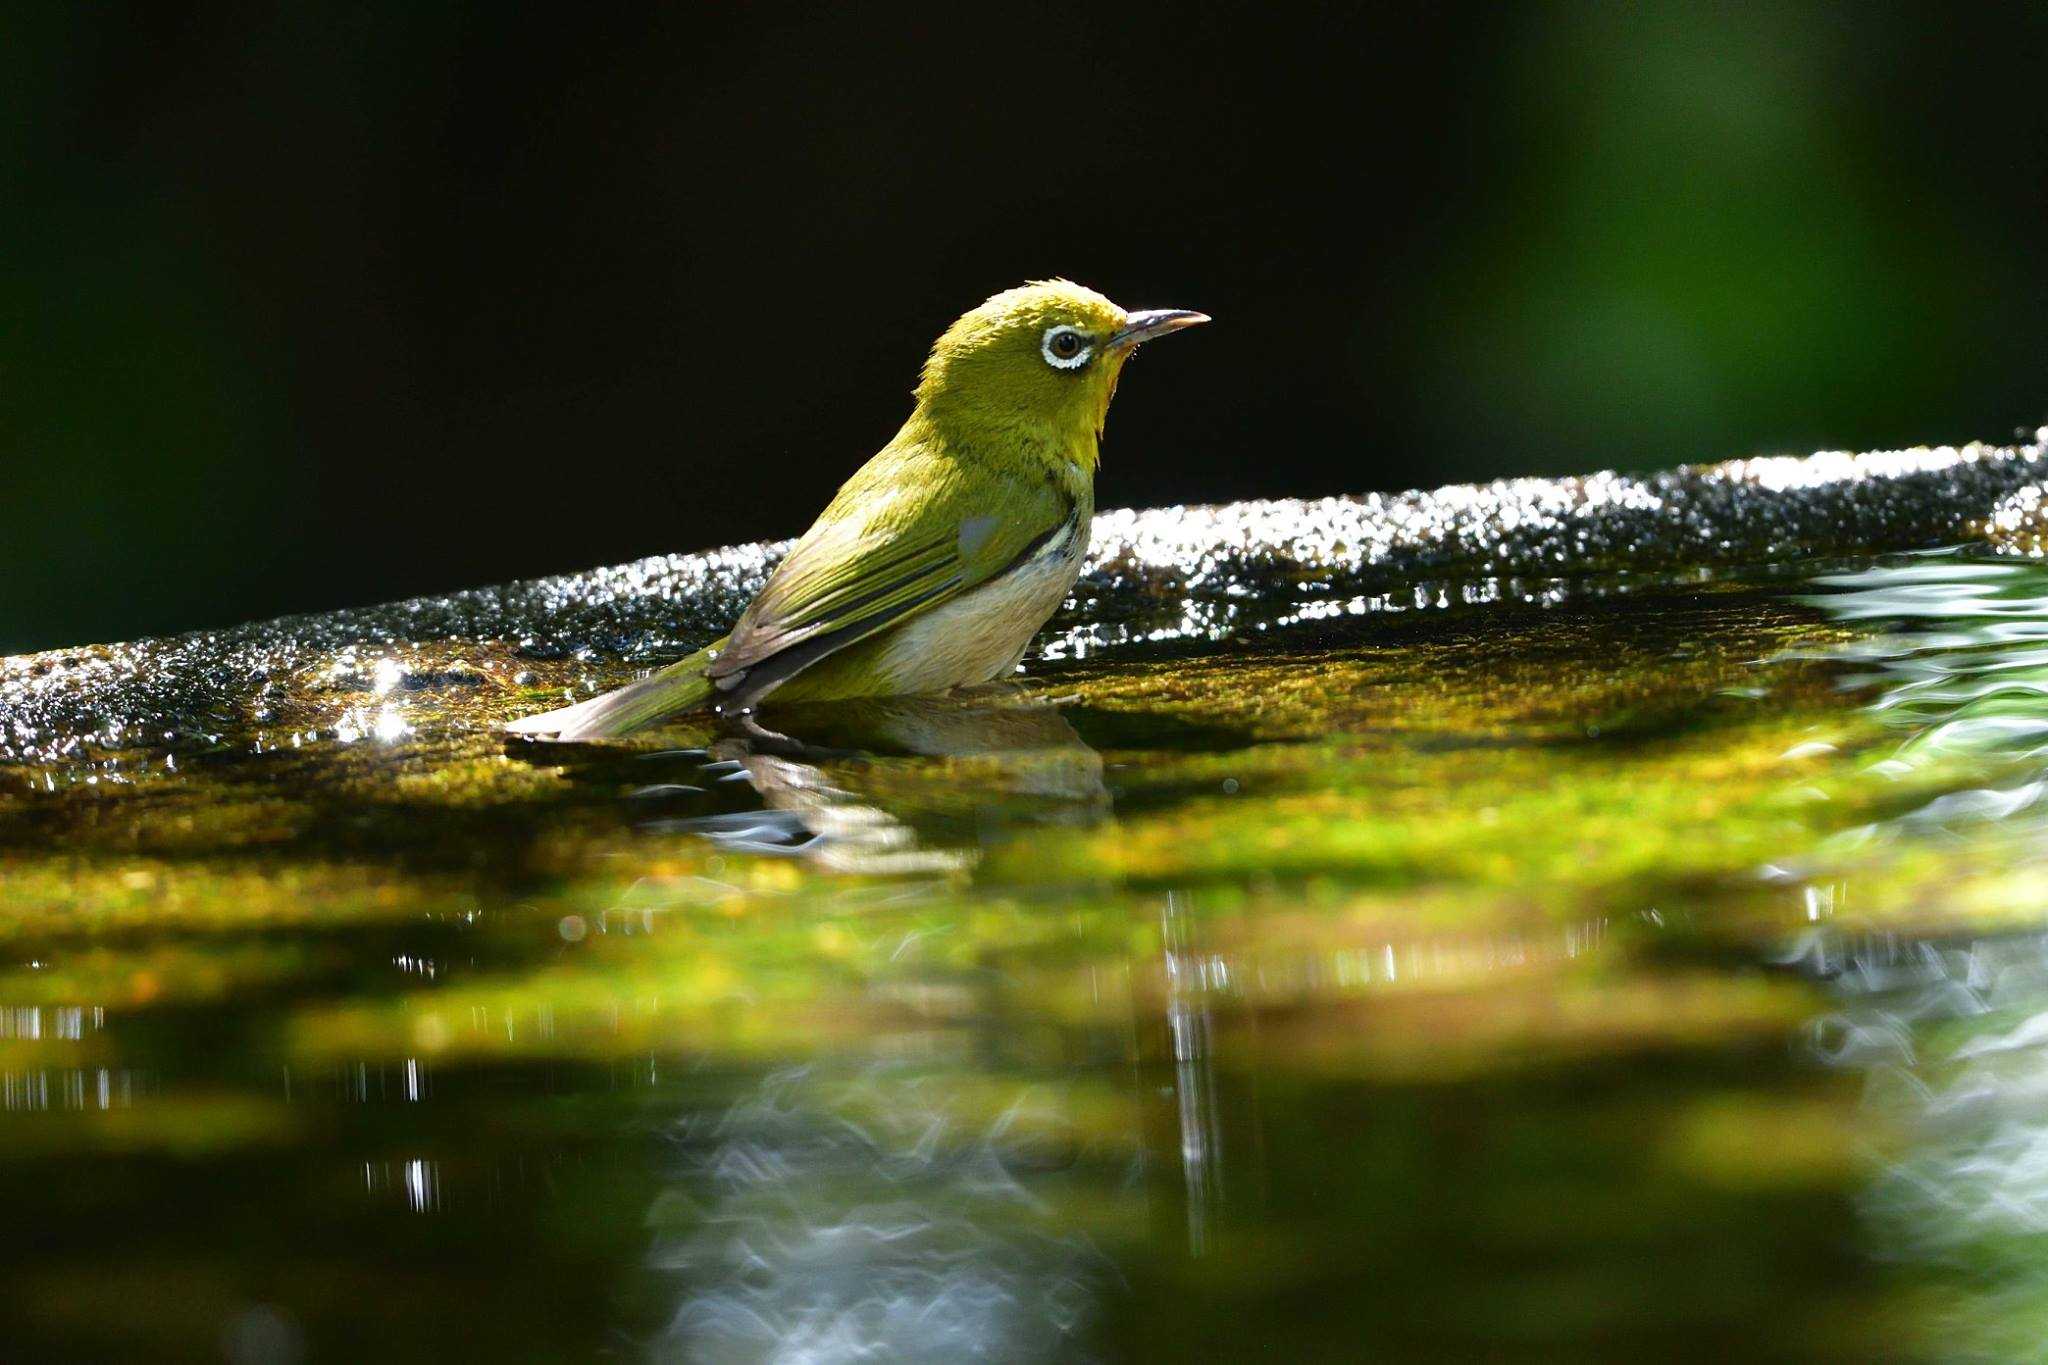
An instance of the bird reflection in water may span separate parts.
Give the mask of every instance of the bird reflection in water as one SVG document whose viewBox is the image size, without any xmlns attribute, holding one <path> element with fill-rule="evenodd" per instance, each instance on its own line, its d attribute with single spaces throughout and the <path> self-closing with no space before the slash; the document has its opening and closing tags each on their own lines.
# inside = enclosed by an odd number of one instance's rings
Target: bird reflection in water
<svg viewBox="0 0 2048 1365">
<path fill-rule="evenodd" d="M 675 1310 L 649 1354 L 688 1361 L 1068 1359 L 1087 1335 L 1113 1268 L 1093 1243 L 1054 1211 L 1073 1162 L 1055 1087 L 1025 1096 L 991 1122 L 964 1118 L 948 1089 L 954 1079 L 893 1059 L 845 1067 L 797 1066 L 768 1075 L 722 1110 L 685 1116 L 676 1126 L 671 1184 L 651 1212 L 654 1273 L 675 1278 Z M 834 872 L 939 874 L 971 868 L 987 844 L 1040 826 L 1096 823 L 1110 811 L 1102 761 L 1054 704 L 1005 684 L 941 697 L 887 699 L 785 709 L 760 722 L 732 721 L 704 756 L 711 780 L 751 786 L 764 807 L 656 822 L 742 852 L 797 855 Z"/>
<path fill-rule="evenodd" d="M 767 726 L 749 716 L 729 721 L 706 755 L 710 780 L 748 783 L 766 807 L 650 821 L 651 828 L 698 834 L 736 852 L 800 855 L 830 870 L 886 874 L 949 872 L 973 866 L 983 845 L 1030 826 L 1091 824 L 1107 816 L 1110 805 L 1100 756 L 1081 739 L 1055 703 L 1005 683 L 934 697 L 908 697 L 796 707 L 770 715 Z"/>
<path fill-rule="evenodd" d="M 670 1126 L 662 1190 L 646 1214 L 652 1240 L 647 1261 L 665 1324 L 638 1343 L 651 1358 L 698 1361 L 824 1360 L 1040 1360 L 1085 1358 L 1120 1290 L 1117 1265 L 1073 1215 L 1115 1191 L 1134 1201 L 1134 1226 L 1142 1226 L 1148 1187 L 1161 1173 L 1136 1136 L 1106 1145 L 1072 1114 L 1071 1075 L 1003 1062 L 1014 1022 L 993 982 L 939 981 L 963 999 L 940 1027 L 907 1024 L 874 1051 L 836 1052 L 756 1077 L 711 1078 Z M 573 779 L 632 797 L 640 828 L 704 838 L 733 853 L 800 858 L 826 871 L 918 877 L 969 870 L 990 846 L 1052 826 L 1091 826 L 1111 815 L 1103 761 L 1056 704 L 1010 684 L 934 696 L 773 708 L 760 717 L 728 720 L 698 748 L 655 751 L 560 744 L 522 753 L 569 768 Z M 1207 1076 L 1205 1017 L 1176 977 L 1174 1055 L 1182 1083 Z M 1133 1015 L 1131 1038 L 1100 1041 L 1115 1074 L 1164 1081 L 1155 1034 Z M 978 1039 L 969 1075 L 959 1069 L 962 1030 Z M 1203 1146 L 1198 1183 L 1215 1180 L 1213 1144 Z M 989 1081 L 1010 1091 L 993 1110 L 984 1106 Z M 908 961 L 893 967 L 898 985 L 920 971 Z M 1198 1228 L 1211 1211 L 1201 1199 L 1189 1222 Z"/>
</svg>

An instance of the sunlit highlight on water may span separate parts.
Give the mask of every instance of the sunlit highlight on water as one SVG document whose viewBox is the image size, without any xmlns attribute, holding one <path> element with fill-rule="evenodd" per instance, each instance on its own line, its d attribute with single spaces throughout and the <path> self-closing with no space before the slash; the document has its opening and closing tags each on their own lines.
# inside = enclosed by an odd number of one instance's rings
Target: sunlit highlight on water
<svg viewBox="0 0 2048 1365">
<path fill-rule="evenodd" d="M 1952 1359 L 2037 1359 L 2048 1320 L 2048 1263 L 2039 1254 L 2048 1232 L 2048 932 L 1928 942 L 1888 935 L 1840 940 L 1821 930 L 1796 944 L 1789 957 L 1832 983 L 1842 1007 L 1814 1024 L 1809 1043 L 1820 1062 L 1860 1074 L 1873 1130 L 1902 1138 L 1905 1150 L 1882 1158 L 1864 1204 L 1874 1249 L 1881 1255 L 1952 1272 L 1932 1337 Z M 1885 624 L 1889 630 L 1859 639 L 1842 653 L 1868 670 L 1856 682 L 1874 689 L 1870 707 L 1902 736 L 1879 770 L 1894 779 L 1950 764 L 1962 777 L 1989 767 L 2001 780 L 1941 794 L 1887 824 L 1853 832 L 1845 846 L 1930 830 L 1995 837 L 2001 858 L 2038 859 L 2044 854 L 2042 796 L 2048 789 L 2048 649 L 2048 567 L 1940 558 L 1821 579 L 1834 592 L 1814 600 L 1843 619 Z"/>
<path fill-rule="evenodd" d="M 720 1116 L 685 1119 L 676 1129 L 677 1178 L 671 1194 L 682 1205 L 709 1204 L 684 1232 L 660 1238 L 652 1260 L 683 1289 L 673 1320 L 650 1350 L 658 1358 L 682 1361 L 1027 1360 L 1071 1355 L 1111 1272 L 1087 1238 L 1061 1228 L 1033 1187 L 1029 1158 L 1010 1135 L 1027 1117 L 1013 1109 L 980 1133 L 960 1131 L 935 1083 L 886 1064 L 838 1078 L 805 1068 L 774 1073 Z"/>
<path fill-rule="evenodd" d="M 62 1110 L 105 1110 L 133 1105 L 139 1093 L 148 1093 L 154 1081 L 149 1075 L 125 1068 L 43 1068 L 24 1071 L 0 1071 L 0 1110 L 15 1112 Z"/>
<path fill-rule="evenodd" d="M 423 1159 L 409 1159 L 399 1162 L 364 1162 L 361 1168 L 364 1192 L 373 1196 L 398 1195 L 407 1211 L 416 1214 L 439 1213 L 443 1207 L 440 1162 Z"/>
</svg>

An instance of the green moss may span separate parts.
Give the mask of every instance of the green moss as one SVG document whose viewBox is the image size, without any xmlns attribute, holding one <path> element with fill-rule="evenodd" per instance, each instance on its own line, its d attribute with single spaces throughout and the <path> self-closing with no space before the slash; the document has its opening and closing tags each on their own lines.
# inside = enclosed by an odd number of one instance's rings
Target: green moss
<svg viewBox="0 0 2048 1365">
<path fill-rule="evenodd" d="M 1758 878 L 1766 865 L 1835 870 L 1858 881 L 1853 912 L 1873 921 L 1986 924 L 2037 899 L 2033 873 L 1922 845 L 1836 851 L 1835 834 L 1956 782 L 1939 764 L 1882 784 L 1864 774 L 1888 732 L 1839 693 L 1823 654 L 1844 631 L 1765 597 L 1718 595 L 1395 621 L 1313 654 L 1239 643 L 1191 657 L 1071 665 L 1039 684 L 1057 710 L 1015 702 L 810 708 L 767 719 L 829 748 L 785 808 L 850 813 L 874 847 L 952 850 L 907 880 L 862 844 L 832 865 L 725 850 L 686 833 L 648 833 L 631 792 L 681 785 L 737 811 L 760 799 L 668 745 L 733 743 L 698 723 L 628 746 L 553 749 L 459 727 L 520 710 L 526 693 L 500 681 L 424 707 L 394 739 L 276 741 L 276 723 L 327 713 L 334 670 L 308 664 L 249 749 L 96 771 L 0 796 L 0 937 L 43 964 L 0 978 L 6 999 L 163 1008 L 329 982 L 294 1008 L 275 1045 L 283 1056 L 397 1055 L 411 1048 L 509 1055 L 628 1053 L 666 1040 L 717 1055 L 788 1053 L 987 1010 L 992 979 L 1064 1027 L 1095 1026 L 1155 988 L 1163 897 L 1206 948 L 1275 982 L 1321 980 L 1311 968 L 1418 946 L 1471 964 L 1490 946 L 1609 925 L 1610 956 L 1661 937 L 1757 946 L 1801 922 L 1802 894 Z M 466 961 L 432 977 L 347 969 L 352 953 L 433 925 Z M 414 673 L 499 680 L 508 669 L 476 653 L 408 663 Z M 646 813 L 695 819 L 687 793 Z"/>
</svg>

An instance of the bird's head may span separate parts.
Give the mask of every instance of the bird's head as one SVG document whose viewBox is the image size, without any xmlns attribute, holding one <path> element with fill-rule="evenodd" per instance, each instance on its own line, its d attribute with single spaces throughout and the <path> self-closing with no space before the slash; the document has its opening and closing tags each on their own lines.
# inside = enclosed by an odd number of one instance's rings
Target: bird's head
<svg viewBox="0 0 2048 1365">
<path fill-rule="evenodd" d="M 1099 293 L 1069 281 L 1040 281 L 999 293 L 958 319 L 934 344 L 917 390 L 920 410 L 933 420 L 1046 444 L 1070 457 L 1092 465 L 1106 412 L 1124 362 L 1145 341 L 1209 320 L 1204 314 L 1183 310 L 1124 310 Z"/>
</svg>

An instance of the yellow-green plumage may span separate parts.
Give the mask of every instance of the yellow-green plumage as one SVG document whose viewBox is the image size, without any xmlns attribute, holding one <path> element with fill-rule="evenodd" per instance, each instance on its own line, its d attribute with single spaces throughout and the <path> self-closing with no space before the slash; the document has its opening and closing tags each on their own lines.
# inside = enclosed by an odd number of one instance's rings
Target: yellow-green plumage
<svg viewBox="0 0 2048 1365">
<path fill-rule="evenodd" d="M 989 681 L 1008 672 L 1072 585 L 1086 548 L 1102 425 L 1123 363 L 1141 342 L 1206 318 L 1178 310 L 1128 313 L 1093 291 L 1059 280 L 1007 290 L 960 318 L 934 345 L 918 386 L 916 408 L 894 439 L 852 476 L 773 574 L 726 639 L 646 679 L 589 702 L 513 723 L 512 729 L 568 739 L 617 735 L 686 709 L 748 709 L 772 693 L 781 701 L 931 693 Z"/>
</svg>

